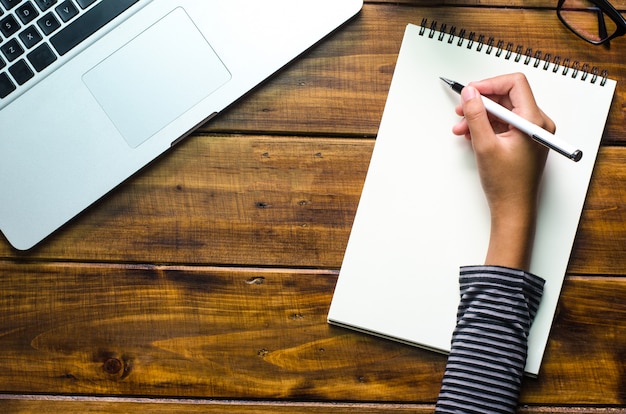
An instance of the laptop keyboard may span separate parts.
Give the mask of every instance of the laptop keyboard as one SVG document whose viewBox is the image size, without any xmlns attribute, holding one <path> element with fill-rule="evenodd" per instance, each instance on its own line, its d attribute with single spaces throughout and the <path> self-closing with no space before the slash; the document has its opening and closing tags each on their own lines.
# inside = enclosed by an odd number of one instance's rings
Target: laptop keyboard
<svg viewBox="0 0 626 414">
<path fill-rule="evenodd" d="M 140 0 L 0 0 L 0 102 L 28 84 L 37 74 L 60 60 L 59 59 Z"/>
</svg>

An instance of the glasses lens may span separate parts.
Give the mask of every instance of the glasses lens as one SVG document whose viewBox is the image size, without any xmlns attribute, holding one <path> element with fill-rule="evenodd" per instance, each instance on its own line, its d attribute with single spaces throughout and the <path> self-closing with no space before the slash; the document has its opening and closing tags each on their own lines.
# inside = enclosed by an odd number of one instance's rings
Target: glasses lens
<svg viewBox="0 0 626 414">
<path fill-rule="evenodd" d="M 601 10 L 595 3 L 585 0 L 565 0 L 559 11 L 561 18 L 566 22 L 568 26 L 580 36 L 594 43 L 602 42 L 613 35 L 617 29 L 616 23 Z"/>
</svg>

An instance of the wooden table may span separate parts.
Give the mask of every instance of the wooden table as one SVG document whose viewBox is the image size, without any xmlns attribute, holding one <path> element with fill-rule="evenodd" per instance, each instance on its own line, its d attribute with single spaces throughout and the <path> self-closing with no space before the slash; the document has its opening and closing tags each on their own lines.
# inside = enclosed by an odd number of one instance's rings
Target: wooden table
<svg viewBox="0 0 626 414">
<path fill-rule="evenodd" d="M 554 0 L 412 1 L 366 3 L 361 14 L 288 67 L 32 251 L 20 254 L 0 240 L 0 413 L 137 412 L 348 413 L 432 412 L 446 359 L 441 355 L 327 325 L 326 317 L 365 176 L 405 25 L 425 17 L 604 67 L 619 82 L 562 293 L 562 297 L 539 379 L 526 379 L 521 397 L 522 413 L 607 413 L 626 406 L 626 85 L 626 36 L 612 42 L 610 50 L 585 44 L 563 27 L 556 17 Z M 612 2 L 625 11 L 626 0 Z"/>
</svg>

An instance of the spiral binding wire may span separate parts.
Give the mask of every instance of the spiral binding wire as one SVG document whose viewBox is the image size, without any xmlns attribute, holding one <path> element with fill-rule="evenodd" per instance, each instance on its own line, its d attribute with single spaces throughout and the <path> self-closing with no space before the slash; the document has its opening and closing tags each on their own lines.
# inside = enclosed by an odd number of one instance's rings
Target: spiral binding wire
<svg viewBox="0 0 626 414">
<path fill-rule="evenodd" d="M 456 26 L 448 27 L 445 23 L 437 30 L 437 21 L 433 21 L 428 25 L 428 19 L 424 18 L 421 23 L 419 33 L 422 37 L 428 31 L 427 36 L 442 41 L 452 44 L 456 41 L 456 45 L 461 48 L 467 39 L 466 49 L 474 49 L 480 53 L 486 46 L 485 53 L 489 55 L 495 50 L 495 56 L 500 57 L 504 52 L 504 59 L 510 60 L 512 56 L 515 62 L 521 62 L 526 65 L 531 65 L 535 68 L 540 68 L 546 71 L 552 66 L 552 72 L 557 74 L 560 70 L 563 77 L 571 73 L 571 78 L 577 78 L 580 74 L 580 80 L 585 82 L 591 74 L 590 83 L 595 84 L 600 77 L 600 85 L 604 86 L 608 78 L 608 70 L 600 71 L 598 67 L 594 66 L 590 69 L 588 64 L 581 65 L 578 61 L 572 61 L 568 58 L 562 59 L 557 54 L 553 57 L 549 52 L 544 55 L 539 49 L 533 53 L 532 48 L 524 49 L 523 45 L 517 45 L 513 51 L 514 44 L 510 42 L 505 45 L 501 39 L 496 43 L 495 38 L 489 37 L 486 42 L 483 34 L 479 34 L 477 40 L 475 32 L 467 33 L 465 29 L 461 29 L 458 34 Z"/>
</svg>

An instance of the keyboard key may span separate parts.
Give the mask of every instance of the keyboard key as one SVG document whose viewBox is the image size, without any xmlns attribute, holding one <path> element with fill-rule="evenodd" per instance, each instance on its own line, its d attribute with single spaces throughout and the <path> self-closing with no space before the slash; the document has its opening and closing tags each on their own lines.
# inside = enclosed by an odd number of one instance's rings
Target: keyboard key
<svg viewBox="0 0 626 414">
<path fill-rule="evenodd" d="M 91 4 L 96 3 L 94 2 L 98 0 L 77 0 L 77 2 L 82 9 L 88 8 Z"/>
<path fill-rule="evenodd" d="M 25 60 L 21 59 L 9 68 L 10 73 L 18 84 L 22 85 L 32 78 L 34 76 L 33 72 L 27 64 Z"/>
<path fill-rule="evenodd" d="M 39 14 L 39 13 L 30 1 L 29 1 L 16 9 L 16 15 L 19 17 L 23 24 L 27 24 L 36 18 Z"/>
<path fill-rule="evenodd" d="M 16 39 L 11 39 L 5 44 L 0 47 L 0 49 L 9 62 L 15 61 L 18 57 L 24 53 L 23 48 L 19 44 Z"/>
<path fill-rule="evenodd" d="M 45 35 L 49 35 L 58 29 L 61 25 L 57 18 L 56 18 L 52 12 L 49 12 L 37 21 L 37 23 L 40 28 Z"/>
<path fill-rule="evenodd" d="M 58 59 L 47 43 L 43 43 L 27 55 L 29 61 L 38 73 L 40 72 Z"/>
<path fill-rule="evenodd" d="M 70 20 L 78 14 L 78 10 L 74 4 L 70 0 L 66 0 L 54 9 L 64 23 Z"/>
<path fill-rule="evenodd" d="M 41 35 L 37 30 L 33 24 L 19 34 L 19 36 L 23 44 L 29 49 L 33 47 L 43 39 Z"/>
<path fill-rule="evenodd" d="M 6 64 L 2 58 L 0 58 L 0 69 L 3 69 L 6 65 Z"/>
<path fill-rule="evenodd" d="M 41 11 L 45 11 L 57 3 L 57 0 L 34 0 L 36 4 L 37 4 Z"/>
<path fill-rule="evenodd" d="M 20 26 L 16 19 L 11 15 L 9 15 L 0 21 L 0 31 L 4 36 L 8 38 L 14 34 L 19 30 Z"/>
<path fill-rule="evenodd" d="M 9 10 L 17 6 L 22 0 L 0 0 L 0 3 L 8 10 Z"/>
<path fill-rule="evenodd" d="M 0 73 L 0 99 L 6 98 L 10 93 L 16 90 L 16 87 L 6 73 Z"/>
<path fill-rule="evenodd" d="M 50 42 L 60 55 L 64 55 L 130 7 L 140 0 L 116 0 L 114 1 L 107 1 L 99 3 L 59 32 L 50 38 Z"/>
</svg>

